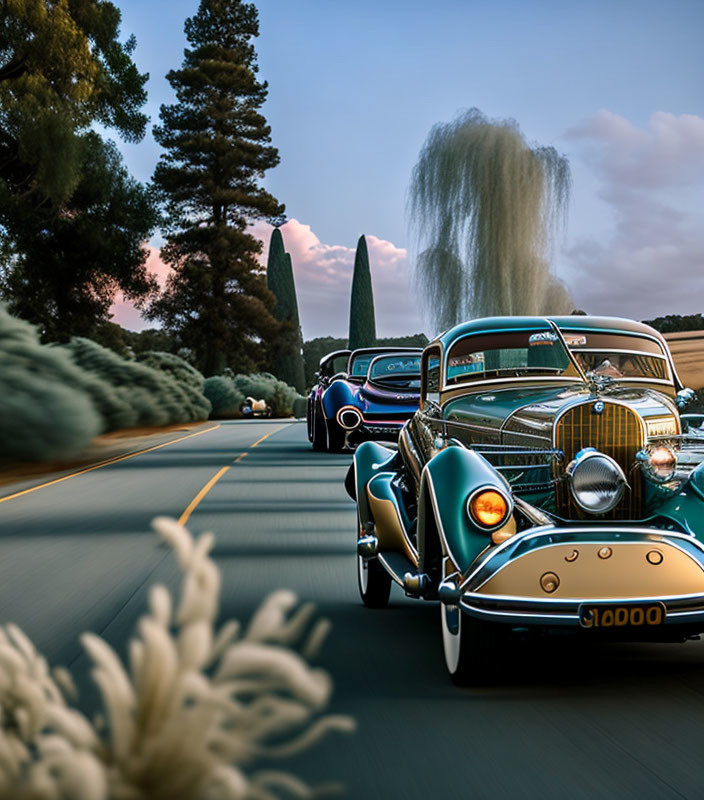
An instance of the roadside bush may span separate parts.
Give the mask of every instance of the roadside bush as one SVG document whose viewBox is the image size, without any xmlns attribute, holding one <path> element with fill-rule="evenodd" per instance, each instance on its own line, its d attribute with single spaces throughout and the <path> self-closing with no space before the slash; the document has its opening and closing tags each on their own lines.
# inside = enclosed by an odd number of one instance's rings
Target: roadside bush
<svg viewBox="0 0 704 800">
<path fill-rule="evenodd" d="M 177 355 L 168 352 L 152 351 L 147 351 L 137 355 L 136 360 L 154 369 L 161 370 L 176 380 L 189 385 L 202 392 L 205 377 L 194 367 L 185 360 Z"/>
<path fill-rule="evenodd" d="M 142 425 L 162 425 L 207 419 L 211 407 L 202 390 L 204 380 L 198 371 L 177 356 L 159 352 L 145 353 L 142 362 L 124 358 L 115 352 L 87 339 L 74 339 L 67 345 L 43 345 L 34 326 L 12 316 L 0 305 L 0 461 L 37 461 L 71 457 L 83 450 L 94 436 L 103 432 Z"/>
<path fill-rule="evenodd" d="M 352 732 L 355 722 L 347 716 L 326 714 L 333 685 L 328 673 L 312 664 L 331 625 L 326 619 L 314 620 L 315 610 L 310 604 L 301 605 L 290 591 L 276 591 L 258 608 L 244 631 L 235 619 L 217 628 L 221 573 L 209 554 L 215 543 L 211 533 L 195 539 L 173 520 L 155 519 L 154 526 L 175 552 L 183 576 L 177 604 L 163 584 L 150 587 L 148 612 L 137 622 L 125 665 L 106 640 L 86 632 L 80 639 L 93 665 L 91 673 L 99 691 L 105 724 L 94 723 L 66 701 L 76 690 L 68 670 L 49 671 L 46 661 L 19 627 L 10 624 L 0 628 L 3 674 L 0 684 L 0 800 L 175 800 L 275 800 L 282 797 L 310 798 L 322 796 L 321 787 L 311 787 L 293 774 L 279 769 L 254 769 L 258 762 L 284 759 L 310 748 L 329 732 Z"/>
<path fill-rule="evenodd" d="M 244 397 L 250 396 L 259 400 L 264 399 L 270 407 L 274 416 L 283 417 L 291 416 L 293 412 L 293 403 L 299 395 L 294 388 L 279 380 L 269 373 L 258 373 L 249 375 L 235 375 L 234 384 Z"/>
<path fill-rule="evenodd" d="M 164 371 L 136 361 L 124 359 L 112 351 L 84 338 L 75 338 L 65 347 L 78 366 L 111 386 L 114 398 L 127 404 L 132 412 L 132 419 L 127 423 L 123 422 L 120 427 L 143 425 L 161 425 L 202 420 L 207 418 L 210 411 L 210 404 L 201 391 L 188 382 L 176 380 Z M 110 405 L 99 406 L 99 410 L 107 416 L 110 412 Z"/>
<path fill-rule="evenodd" d="M 41 344 L 34 326 L 13 317 L 0 306 L 0 461 L 37 461 L 71 457 L 82 450 L 105 426 L 83 386 L 89 379 L 72 361 L 67 352 Z"/>
<path fill-rule="evenodd" d="M 204 395 L 210 402 L 212 406 L 211 416 L 215 417 L 224 416 L 230 416 L 239 414 L 241 405 L 244 401 L 244 396 L 235 386 L 231 378 L 223 376 L 215 376 L 205 379 L 203 391 Z"/>
</svg>

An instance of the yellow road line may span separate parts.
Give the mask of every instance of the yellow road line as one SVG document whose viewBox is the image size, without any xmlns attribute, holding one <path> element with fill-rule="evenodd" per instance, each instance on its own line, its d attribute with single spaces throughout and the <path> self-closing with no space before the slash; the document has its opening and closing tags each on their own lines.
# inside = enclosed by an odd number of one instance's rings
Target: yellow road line
<svg viewBox="0 0 704 800">
<path fill-rule="evenodd" d="M 178 520 L 179 524 L 184 525 L 190 517 L 193 512 L 204 498 L 225 473 L 229 470 L 231 464 L 220 469 L 202 488 L 189 504 Z M 232 465 L 239 463 L 248 455 L 250 451 L 266 439 L 287 426 L 283 425 L 261 437 L 246 450 L 241 453 L 233 460 Z"/>
<path fill-rule="evenodd" d="M 202 488 L 194 498 L 182 514 L 178 521 L 182 526 L 186 523 L 194 510 L 217 482 L 230 468 L 229 465 L 220 469 Z"/>
<path fill-rule="evenodd" d="M 274 430 L 268 433 L 263 436 L 250 446 L 250 449 L 257 447 L 260 443 L 281 430 L 283 430 L 288 425 L 283 425 L 278 427 Z"/>
<path fill-rule="evenodd" d="M 61 477 L 0 498 L 0 503 L 19 497 L 38 490 L 64 481 L 100 468 L 142 455 L 185 440 L 197 436 L 210 432 L 220 427 L 220 423 L 208 429 L 189 434 L 182 437 L 129 454 L 112 458 Z"/>
</svg>

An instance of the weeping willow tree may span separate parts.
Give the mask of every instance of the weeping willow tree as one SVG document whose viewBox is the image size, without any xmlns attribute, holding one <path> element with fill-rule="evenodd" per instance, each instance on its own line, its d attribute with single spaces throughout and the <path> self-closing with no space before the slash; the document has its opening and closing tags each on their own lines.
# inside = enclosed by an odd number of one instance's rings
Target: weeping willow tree
<svg viewBox="0 0 704 800">
<path fill-rule="evenodd" d="M 551 147 L 530 148 L 514 120 L 490 121 L 477 109 L 471 109 L 449 124 L 438 124 L 430 131 L 413 171 L 409 195 L 411 225 L 420 245 L 414 276 L 427 309 L 440 330 L 471 317 L 498 315 L 567 314 L 574 306 L 564 285 L 549 272 L 548 256 L 554 235 L 564 221 L 569 197 L 570 175 L 568 160 Z"/>
</svg>

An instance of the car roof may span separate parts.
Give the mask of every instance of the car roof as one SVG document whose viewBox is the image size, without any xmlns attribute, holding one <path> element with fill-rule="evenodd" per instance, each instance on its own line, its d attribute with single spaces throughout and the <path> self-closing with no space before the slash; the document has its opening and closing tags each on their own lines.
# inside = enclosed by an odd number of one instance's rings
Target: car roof
<svg viewBox="0 0 704 800">
<path fill-rule="evenodd" d="M 603 317 L 580 315 L 542 317 L 538 316 L 490 317 L 475 319 L 458 325 L 439 335 L 429 344 L 440 343 L 445 349 L 458 339 L 470 334 L 530 330 L 538 327 L 546 328 L 548 319 L 556 324 L 560 330 L 567 331 L 577 330 L 610 333 L 624 333 L 628 335 L 644 335 L 656 338 L 664 344 L 665 340 L 659 332 L 644 323 L 615 317 Z"/>
<path fill-rule="evenodd" d="M 324 356 L 320 359 L 319 366 L 323 366 L 327 362 L 337 357 L 348 356 L 352 352 L 348 349 L 341 349 L 329 353 Z"/>
<path fill-rule="evenodd" d="M 354 357 L 360 354 L 373 353 L 383 354 L 392 353 L 403 353 L 408 352 L 421 353 L 423 349 L 422 347 L 399 346 L 381 346 L 377 347 L 359 348 L 351 352 L 350 358 Z"/>
</svg>

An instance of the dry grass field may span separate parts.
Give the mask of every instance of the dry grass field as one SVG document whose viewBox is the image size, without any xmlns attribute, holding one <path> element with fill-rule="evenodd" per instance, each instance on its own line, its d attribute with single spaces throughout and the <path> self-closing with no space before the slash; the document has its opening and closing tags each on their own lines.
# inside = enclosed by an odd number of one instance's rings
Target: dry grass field
<svg viewBox="0 0 704 800">
<path fill-rule="evenodd" d="M 664 334 L 671 350 L 678 373 L 685 386 L 698 390 L 704 388 L 704 330 L 697 331 L 687 331 Z"/>
</svg>

